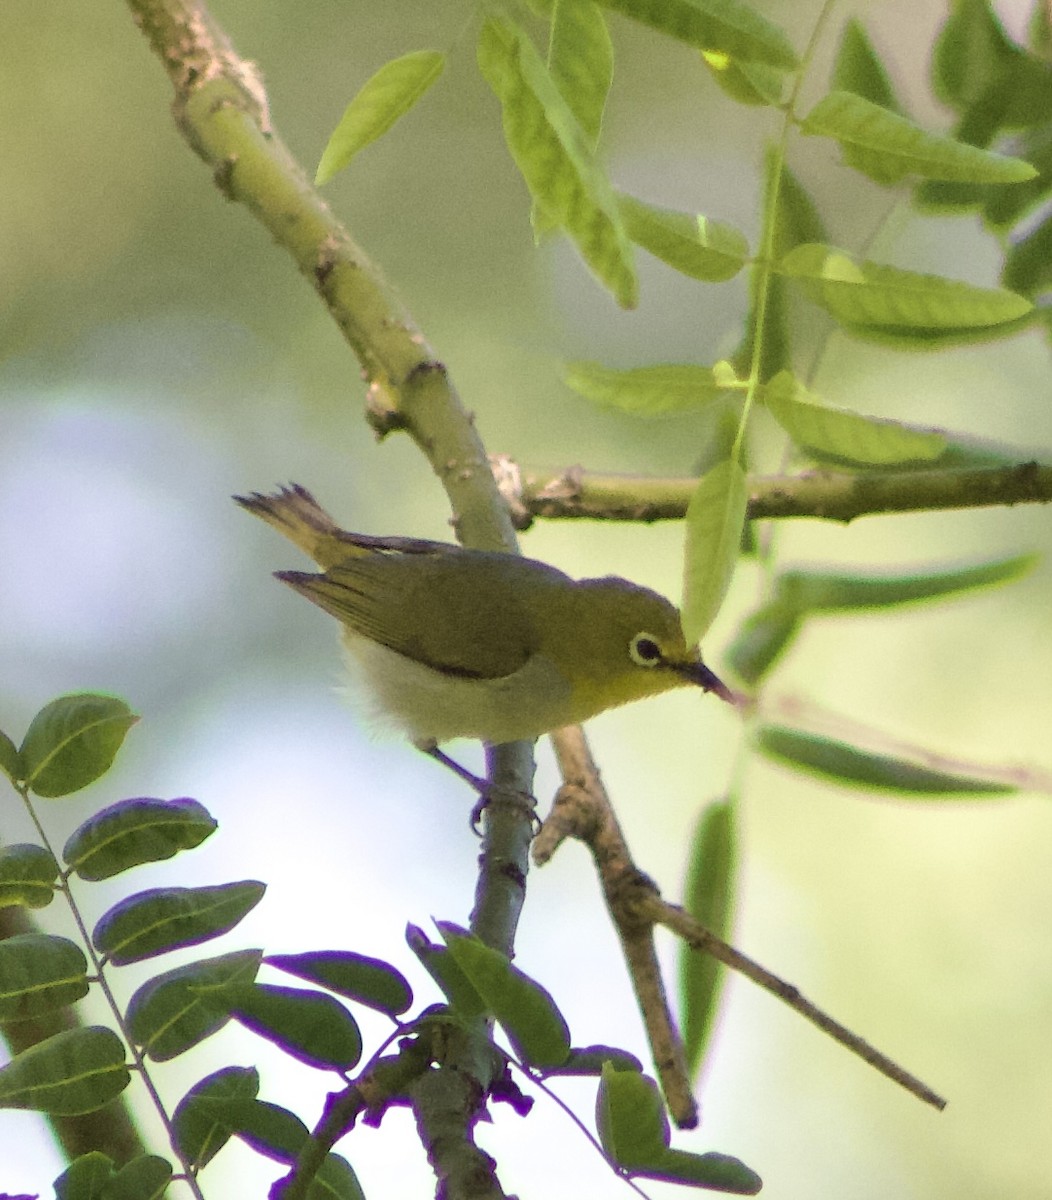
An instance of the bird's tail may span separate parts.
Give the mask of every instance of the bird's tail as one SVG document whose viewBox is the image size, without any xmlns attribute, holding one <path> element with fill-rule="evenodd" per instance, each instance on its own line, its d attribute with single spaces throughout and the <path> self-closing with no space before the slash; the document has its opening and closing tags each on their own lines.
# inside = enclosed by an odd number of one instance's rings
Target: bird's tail
<svg viewBox="0 0 1052 1200">
<path fill-rule="evenodd" d="M 267 522 L 304 551 L 322 568 L 327 568 L 346 558 L 369 552 L 356 544 L 356 536 L 340 529 L 333 520 L 308 491 L 300 485 L 293 484 L 271 495 L 257 493 L 232 498 L 243 508 Z"/>
</svg>

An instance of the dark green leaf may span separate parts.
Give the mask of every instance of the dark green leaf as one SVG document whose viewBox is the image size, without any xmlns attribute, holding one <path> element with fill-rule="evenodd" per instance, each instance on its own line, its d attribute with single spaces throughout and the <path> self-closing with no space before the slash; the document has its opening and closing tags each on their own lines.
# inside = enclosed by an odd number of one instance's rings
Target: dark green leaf
<svg viewBox="0 0 1052 1200">
<path fill-rule="evenodd" d="M 102 1200 L 159 1200 L 170 1183 L 173 1173 L 171 1163 L 157 1155 L 143 1154 L 131 1160 L 112 1177 L 104 1188 Z"/>
<path fill-rule="evenodd" d="M 35 933 L 11 936 L 0 942 L 0 1022 L 18 1021 L 36 1017 L 45 1012 L 74 1003 L 88 993 L 87 962 L 81 948 L 67 938 Z"/>
<path fill-rule="evenodd" d="M 980 183 L 1011 183 L 1032 179 L 1036 172 L 1029 163 L 972 146 L 943 135 L 930 133 L 908 119 L 850 92 L 836 91 L 826 96 L 801 122 L 801 131 L 806 134 L 833 138 L 840 145 L 845 161 L 879 183 L 894 184 L 910 174 L 925 178 Z"/>
<path fill-rule="evenodd" d="M 127 1010 L 127 1022 L 132 1039 L 153 1061 L 164 1061 L 175 1057 L 222 1028 L 230 1018 L 229 986 L 253 981 L 263 958 L 260 950 L 244 950 L 192 963 L 165 973 L 145 983 L 133 995 Z"/>
<path fill-rule="evenodd" d="M 734 227 L 722 222 L 711 220 L 699 214 L 692 215 L 648 204 L 624 193 L 617 193 L 617 203 L 629 237 L 648 252 L 686 276 L 707 282 L 723 282 L 737 274 L 750 256 L 747 239 Z"/>
<path fill-rule="evenodd" d="M 1025 298 L 1001 289 L 986 289 L 933 275 L 920 274 L 866 261 L 858 262 L 837 248 L 816 244 L 797 245 L 777 266 L 778 271 L 796 281 L 810 298 L 851 330 L 911 327 L 935 330 L 970 329 L 1009 322 L 1027 315 L 1033 306 Z"/>
<path fill-rule="evenodd" d="M 42 797 L 64 796 L 87 786 L 108 770 L 128 731 L 138 718 L 123 701 L 114 697 L 86 693 L 60 697 L 46 705 L 33 719 L 22 743 L 20 754 L 27 782 L 32 791 Z"/>
<path fill-rule="evenodd" d="M 967 774 L 964 768 L 958 773 L 933 768 L 920 762 L 872 751 L 848 742 L 807 731 L 765 723 L 756 734 L 757 746 L 767 756 L 799 769 L 841 783 L 881 790 L 937 797 L 956 794 L 1000 795 L 1017 791 L 1017 786 L 1009 782 Z"/>
<path fill-rule="evenodd" d="M 320 1069 L 349 1070 L 359 1061 L 362 1048 L 361 1035 L 352 1015 L 333 997 L 317 991 L 257 984 L 239 987 L 233 991 L 232 1013 L 241 1023 L 300 1061 Z"/>
<path fill-rule="evenodd" d="M 99 1026 L 86 1026 L 59 1033 L 18 1054 L 0 1070 L 0 1108 L 28 1109 L 64 1116 L 93 1112 L 108 1103 L 123 1091 L 131 1078 L 125 1063 L 125 1049 L 119 1037 L 110 1029 Z"/>
<path fill-rule="evenodd" d="M 863 24 L 856 17 L 851 17 L 845 24 L 834 67 L 833 78 L 833 88 L 838 91 L 853 93 L 876 105 L 893 112 L 903 112 L 898 102 L 889 76 Z"/>
<path fill-rule="evenodd" d="M 699 817 L 692 842 L 684 900 L 686 908 L 704 927 L 725 940 L 729 932 L 734 907 L 737 854 L 734 805 L 725 799 L 709 804 Z M 684 1045 L 690 1076 L 695 1077 L 702 1062 L 715 1023 L 722 980 L 722 967 L 713 957 L 682 944 L 679 954 L 679 976 Z"/>
<path fill-rule="evenodd" d="M 353 1170 L 348 1162 L 341 1156 L 331 1152 L 326 1157 L 308 1190 L 307 1200 L 365 1200 L 364 1194 Z"/>
<path fill-rule="evenodd" d="M 227 932 L 238 924 L 262 899 L 266 886 L 258 881 L 243 881 L 210 887 L 150 889 L 134 895 L 112 907 L 98 922 L 93 933 L 93 941 L 97 950 L 116 966 L 143 960 L 172 950 L 202 943 Z"/>
<path fill-rule="evenodd" d="M 0 907 L 15 906 L 38 908 L 46 907 L 53 899 L 55 882 L 60 874 L 60 869 L 52 854 L 43 847 L 27 843 L 21 843 L 0 847 Z"/>
<path fill-rule="evenodd" d="M 167 801 L 150 798 L 137 798 L 118 802 L 103 809 L 83 823 L 66 842 L 63 853 L 67 865 L 83 879 L 95 881 L 107 878 L 140 864 L 168 859 L 181 850 L 193 848 L 202 843 L 217 828 L 217 823 L 202 805 L 193 799 L 183 798 Z"/>
<path fill-rule="evenodd" d="M 724 394 L 734 379 L 732 371 L 725 375 L 711 368 L 690 364 L 666 364 L 624 369 L 611 368 L 595 362 L 575 361 L 567 364 L 564 379 L 569 388 L 593 402 L 638 416 L 655 417 L 696 409 Z"/>
<path fill-rule="evenodd" d="M 1008 248 L 1003 275 L 1003 283 L 1014 290 L 1029 295 L 1035 295 L 1052 284 L 1052 215 L 1049 215 L 1024 237 Z"/>
<path fill-rule="evenodd" d="M 227 1067 L 212 1073 L 195 1084 L 177 1105 L 172 1118 L 175 1142 L 190 1165 L 199 1170 L 209 1163 L 229 1140 L 233 1130 L 222 1117 L 223 1105 L 234 1099 L 254 1099 L 259 1090 L 259 1075 L 255 1068 Z"/>
<path fill-rule="evenodd" d="M 714 619 L 728 590 L 740 549 L 748 499 L 748 487 L 745 474 L 736 459 L 726 459 L 708 471 L 701 479 L 689 502 L 686 515 L 685 581 L 682 620 L 685 639 L 688 645 L 696 645 Z"/>
<path fill-rule="evenodd" d="M 406 54 L 383 65 L 362 87 L 350 102 L 324 150 L 316 173 L 315 184 L 321 186 L 350 163 L 360 150 L 383 135 L 405 114 L 410 111 L 440 76 L 445 64 L 445 55 L 434 50 L 421 50 Z"/>
<path fill-rule="evenodd" d="M 412 990 L 401 973 L 384 961 L 348 951 L 317 951 L 287 955 L 267 955 L 264 961 L 269 965 L 293 975 L 325 987 L 332 991 L 394 1017 L 408 1009 L 412 1002 Z"/>
<path fill-rule="evenodd" d="M 20 782 L 24 778 L 25 770 L 19 751 L 9 736 L 0 730 L 0 769 L 13 782 Z"/>
<path fill-rule="evenodd" d="M 771 414 L 800 447 L 834 456 L 840 460 L 863 465 L 883 465 L 914 461 L 930 461 L 940 457 L 946 446 L 945 439 L 936 431 L 919 431 L 888 419 L 871 417 L 821 403 L 787 371 L 782 371 L 764 387 L 763 399 Z"/>
<path fill-rule="evenodd" d="M 283 1163 L 293 1163 L 309 1136 L 309 1131 L 300 1118 L 278 1105 L 255 1098 L 232 1098 L 216 1104 L 218 1119 L 229 1124 L 230 1132 L 238 1136 L 260 1154 Z"/>
<path fill-rule="evenodd" d="M 114 1163 L 107 1155 L 99 1151 L 90 1151 L 74 1159 L 67 1168 L 54 1182 L 56 1200 L 102 1200 L 105 1185 L 114 1175 Z"/>
<path fill-rule="evenodd" d="M 779 577 L 775 593 L 779 600 L 799 613 L 811 611 L 857 611 L 920 602 L 1012 581 L 1026 574 L 1035 566 L 1037 559 L 1035 555 L 1022 555 L 942 570 L 908 574 L 876 573 L 868 574 L 797 570 L 786 571 Z"/>
<path fill-rule="evenodd" d="M 433 944 L 420 928 L 409 924 L 406 930 L 406 939 L 408 945 L 446 997 L 454 1011 L 465 1020 L 471 1020 L 487 1012 L 486 1004 L 446 947 Z"/>
<path fill-rule="evenodd" d="M 601 1045 L 592 1045 L 584 1047 L 576 1047 L 571 1050 L 569 1058 L 559 1066 L 546 1072 L 546 1076 L 601 1076 L 604 1065 L 609 1063 L 615 1070 L 642 1072 L 643 1068 L 641 1062 L 631 1053 L 623 1049 Z"/>
<path fill-rule="evenodd" d="M 517 1055 L 530 1065 L 545 1068 L 557 1067 L 566 1061 L 570 1052 L 569 1030 L 551 995 L 540 985 L 511 964 L 507 957 L 473 937 L 460 934 L 451 925 L 439 922 L 438 926 L 452 956 L 486 1004 L 486 1008 L 502 1026 Z"/>
<path fill-rule="evenodd" d="M 721 52 L 743 61 L 764 63 L 787 70 L 796 68 L 797 58 L 783 32 L 756 12 L 735 0 L 598 0 L 601 4 L 668 36 L 684 42 L 701 50 Z"/>
<path fill-rule="evenodd" d="M 491 15 L 483 24 L 478 41 L 478 61 L 481 72 L 501 102 L 504 132 L 509 149 L 544 217 L 566 229 L 587 264 L 623 307 L 634 307 L 638 299 L 638 283 L 632 258 L 632 249 L 619 214 L 612 189 L 588 145 L 586 137 L 529 38 L 513 22 Z"/>
<path fill-rule="evenodd" d="M 725 661 L 744 683 L 755 686 L 766 676 L 792 642 L 800 628 L 801 620 L 799 612 L 793 607 L 778 600 L 774 600 L 761 606 L 743 620 L 725 654 Z"/>
<path fill-rule="evenodd" d="M 633 1071 L 619 1071 L 608 1065 L 603 1070 L 597 1102 L 597 1125 L 602 1145 L 608 1156 L 630 1176 L 657 1179 L 738 1194 L 753 1195 L 761 1189 L 761 1179 L 737 1159 L 719 1153 L 693 1154 L 669 1148 L 670 1131 L 657 1087 L 648 1077 Z"/>
</svg>

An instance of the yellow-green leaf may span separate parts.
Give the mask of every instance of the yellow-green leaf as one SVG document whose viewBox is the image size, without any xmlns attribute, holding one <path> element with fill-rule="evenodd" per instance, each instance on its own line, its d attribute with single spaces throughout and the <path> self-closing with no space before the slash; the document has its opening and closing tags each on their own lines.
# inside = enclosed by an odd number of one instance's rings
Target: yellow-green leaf
<svg viewBox="0 0 1052 1200">
<path fill-rule="evenodd" d="M 721 282 L 732 278 L 750 257 L 747 239 L 734 227 L 698 214 L 692 215 L 648 204 L 624 193 L 617 193 L 617 203 L 629 237 L 648 252 L 683 274 L 705 282 Z"/>
<path fill-rule="evenodd" d="M 686 515 L 686 537 L 682 621 L 685 639 L 688 645 L 696 644 L 712 622 L 728 589 L 739 553 L 748 499 L 747 477 L 736 459 L 730 458 L 720 463 L 703 476 L 689 502 Z"/>
<path fill-rule="evenodd" d="M 978 183 L 1000 183 L 1021 182 L 1035 177 L 1036 170 L 1027 162 L 965 144 L 947 136 L 928 132 L 910 120 L 858 95 L 836 90 L 822 99 L 801 123 L 802 133 L 832 138 L 840 144 L 846 162 L 880 183 L 894 183 L 911 174 L 926 178 Z"/>
<path fill-rule="evenodd" d="M 831 246 L 809 243 L 795 247 L 776 266 L 776 271 L 793 279 L 807 295 L 849 329 L 864 331 L 896 330 L 907 327 L 937 331 L 984 328 L 1014 321 L 1028 314 L 1033 307 L 1028 299 L 1003 289 L 987 289 L 933 275 L 917 273 L 867 261 L 857 261 L 847 253 Z"/>
<path fill-rule="evenodd" d="M 564 379 L 569 388 L 593 402 L 618 409 L 636 416 L 655 417 L 694 409 L 726 392 L 727 381 L 711 368 L 690 364 L 662 364 L 645 367 L 618 369 L 587 361 L 567 363 Z"/>
<path fill-rule="evenodd" d="M 721 52 L 739 60 L 764 63 L 787 70 L 796 68 L 797 58 L 783 31 L 749 7 L 735 0 L 598 0 L 601 4 L 668 36 L 703 50 Z"/>
<path fill-rule="evenodd" d="M 416 104 L 442 73 L 446 56 L 435 50 L 422 50 L 406 54 L 383 65 L 362 87 L 350 102 L 324 150 L 317 169 L 315 183 L 321 186 L 350 163 L 358 152 L 385 133 Z"/>
<path fill-rule="evenodd" d="M 598 141 L 613 71 L 613 48 L 603 12 L 593 0 L 556 0 L 553 6 L 549 38 L 548 67 L 555 84 L 574 115 L 593 152 Z"/>
<path fill-rule="evenodd" d="M 565 229 L 590 268 L 624 308 L 634 307 L 638 299 L 638 284 L 630 244 L 611 187 L 589 147 L 584 132 L 529 38 L 511 21 L 492 16 L 485 21 L 480 32 L 477 51 L 480 70 L 501 103 L 504 133 L 510 152 L 544 217 Z"/>
<path fill-rule="evenodd" d="M 701 56 L 713 79 L 724 93 L 740 103 L 752 106 L 780 105 L 783 96 L 785 76 L 783 72 L 766 64 L 735 59 L 724 53 L 713 51 L 702 51 Z"/>
<path fill-rule="evenodd" d="M 894 92 L 888 73 L 862 23 L 852 16 L 845 24 L 834 67 L 833 86 L 835 90 L 855 94 L 893 113 L 902 111 Z"/>
<path fill-rule="evenodd" d="M 821 403 L 787 371 L 782 371 L 763 388 L 762 397 L 771 414 L 799 446 L 845 461 L 865 465 L 884 465 L 915 461 L 929 461 L 938 458 L 946 448 L 946 441 L 939 433 L 919 431 L 891 420 L 867 416 Z"/>
</svg>

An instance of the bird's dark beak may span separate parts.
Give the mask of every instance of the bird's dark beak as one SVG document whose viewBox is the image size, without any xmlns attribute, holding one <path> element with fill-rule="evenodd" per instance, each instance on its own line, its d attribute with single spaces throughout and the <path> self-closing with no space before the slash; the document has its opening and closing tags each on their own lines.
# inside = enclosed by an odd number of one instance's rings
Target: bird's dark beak
<svg viewBox="0 0 1052 1200">
<path fill-rule="evenodd" d="M 700 661 L 678 665 L 674 668 L 683 678 L 700 687 L 707 692 L 712 692 L 728 703 L 737 706 L 739 702 L 738 697 L 719 678 L 715 673 Z"/>
</svg>

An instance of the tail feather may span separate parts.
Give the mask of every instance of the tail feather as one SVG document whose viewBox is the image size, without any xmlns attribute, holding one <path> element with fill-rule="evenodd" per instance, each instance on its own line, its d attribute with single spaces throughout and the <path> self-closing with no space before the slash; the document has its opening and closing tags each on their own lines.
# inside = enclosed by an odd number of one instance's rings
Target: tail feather
<svg viewBox="0 0 1052 1200">
<path fill-rule="evenodd" d="M 296 483 L 270 495 L 257 492 L 247 496 L 233 496 L 234 500 L 247 511 L 267 522 L 304 551 L 319 565 L 326 568 L 349 556 L 364 552 L 353 542 L 353 535 L 345 534 L 318 503 L 309 491 Z"/>
</svg>

